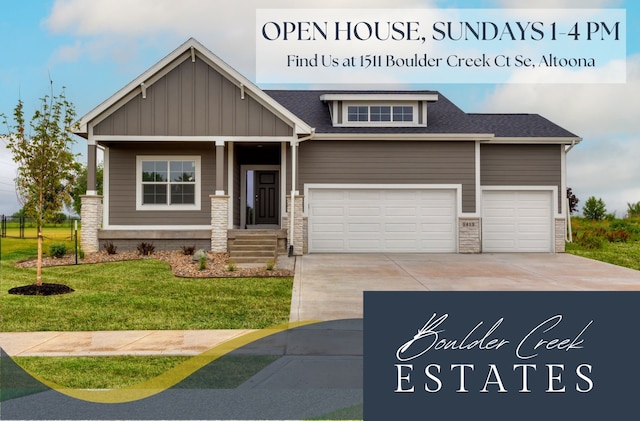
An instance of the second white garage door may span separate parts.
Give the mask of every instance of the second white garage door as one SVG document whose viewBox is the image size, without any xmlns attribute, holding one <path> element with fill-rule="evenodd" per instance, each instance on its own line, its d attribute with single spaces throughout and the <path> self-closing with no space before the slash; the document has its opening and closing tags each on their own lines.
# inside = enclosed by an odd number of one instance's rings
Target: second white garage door
<svg viewBox="0 0 640 421">
<path fill-rule="evenodd" d="M 401 189 L 313 188 L 308 191 L 308 252 L 457 252 L 456 215 L 456 190 Z"/>
<path fill-rule="evenodd" d="M 483 252 L 552 252 L 552 191 L 497 191 L 485 190 L 482 194 L 482 234 Z"/>
</svg>

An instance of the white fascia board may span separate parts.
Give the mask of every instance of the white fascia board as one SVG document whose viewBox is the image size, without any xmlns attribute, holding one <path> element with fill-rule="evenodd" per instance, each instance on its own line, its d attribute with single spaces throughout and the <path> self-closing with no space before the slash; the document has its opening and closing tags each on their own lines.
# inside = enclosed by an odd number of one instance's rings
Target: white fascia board
<svg viewBox="0 0 640 421">
<path fill-rule="evenodd" d="M 496 137 L 490 141 L 493 143 L 520 144 L 578 144 L 583 139 L 579 137 Z"/>
<path fill-rule="evenodd" d="M 468 134 L 444 133 L 316 133 L 313 139 L 322 140 L 402 140 L 425 141 L 490 141 L 494 138 L 493 134 L 482 133 Z"/>
<path fill-rule="evenodd" d="M 116 104 L 128 96 L 134 96 L 141 92 L 142 82 L 147 88 L 174 68 L 167 68 L 171 63 L 182 55 L 192 58 L 192 51 L 210 65 L 222 71 L 230 80 L 235 81 L 238 86 L 243 86 L 245 90 L 252 92 L 257 100 L 293 124 L 295 134 L 307 134 L 311 132 L 311 127 L 303 121 L 270 97 L 256 85 L 243 76 L 194 38 L 191 38 L 127 85 L 81 118 L 78 122 L 80 127 L 75 133 L 80 134 L 87 133 L 87 124 Z"/>
<path fill-rule="evenodd" d="M 366 93 L 340 93 L 324 94 L 319 97 L 321 101 L 438 101 L 438 94 L 405 93 Z"/>
<path fill-rule="evenodd" d="M 198 230 L 210 230 L 212 226 L 208 225 L 151 225 L 111 225 L 102 229 L 105 230 L 117 231 L 138 230 L 142 230 L 165 231 L 175 231 Z"/>
<path fill-rule="evenodd" d="M 298 138 L 290 136 L 266 136 L 262 137 L 258 136 L 176 136 L 132 136 L 110 135 L 95 135 L 92 139 L 96 142 L 174 142 L 178 141 L 199 142 L 236 142 L 240 143 L 245 142 L 272 143 L 289 142 Z"/>
</svg>

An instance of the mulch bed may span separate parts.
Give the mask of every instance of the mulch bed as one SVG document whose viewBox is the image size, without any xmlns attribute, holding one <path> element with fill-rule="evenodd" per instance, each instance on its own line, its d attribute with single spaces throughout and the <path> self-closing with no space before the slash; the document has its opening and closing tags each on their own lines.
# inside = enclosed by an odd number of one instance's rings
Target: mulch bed
<svg viewBox="0 0 640 421">
<path fill-rule="evenodd" d="M 178 277 L 199 278 L 212 278 L 221 277 L 225 278 L 236 277 L 289 277 L 294 275 L 291 270 L 275 268 L 274 270 L 267 270 L 265 265 L 237 265 L 233 271 L 229 271 L 229 255 L 225 253 L 207 253 L 209 258 L 206 269 L 199 271 L 199 262 L 193 260 L 192 256 L 186 255 L 181 251 L 157 251 L 149 256 L 140 256 L 137 251 L 125 251 L 110 255 L 103 251 L 85 254 L 84 258 L 78 260 L 78 265 L 145 259 L 156 259 L 168 263 L 171 267 L 173 274 Z M 71 265 L 75 265 L 75 255 L 67 255 L 61 258 L 43 257 L 43 267 Z M 36 267 L 36 258 L 16 263 L 15 267 L 28 268 Z"/>
<path fill-rule="evenodd" d="M 47 283 L 43 283 L 40 285 L 33 284 L 29 285 L 16 287 L 9 289 L 8 293 L 16 295 L 31 295 L 40 296 L 57 295 L 70 293 L 75 291 L 66 285 L 58 284 Z"/>
</svg>

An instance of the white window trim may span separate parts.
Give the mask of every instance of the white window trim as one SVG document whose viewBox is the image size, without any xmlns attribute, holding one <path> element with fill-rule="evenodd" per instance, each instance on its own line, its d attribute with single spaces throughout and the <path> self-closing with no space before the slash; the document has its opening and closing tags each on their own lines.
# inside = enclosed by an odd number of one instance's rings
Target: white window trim
<svg viewBox="0 0 640 421">
<path fill-rule="evenodd" d="M 342 104 L 342 123 L 335 125 L 341 127 L 417 127 L 424 126 L 424 124 L 419 124 L 419 110 L 418 103 L 414 102 L 379 102 L 375 101 L 369 102 L 344 101 Z M 363 107 L 368 107 L 370 116 L 370 107 L 381 106 L 386 106 L 391 107 L 391 117 L 393 120 L 393 107 L 412 107 L 413 111 L 413 121 L 348 121 L 348 109 L 350 106 Z"/>
<path fill-rule="evenodd" d="M 136 158 L 136 211 L 192 211 L 201 209 L 201 156 L 161 155 L 138 155 Z M 142 161 L 195 161 L 195 175 L 196 179 L 195 186 L 195 204 L 154 204 L 142 205 L 143 196 L 142 181 Z"/>
</svg>

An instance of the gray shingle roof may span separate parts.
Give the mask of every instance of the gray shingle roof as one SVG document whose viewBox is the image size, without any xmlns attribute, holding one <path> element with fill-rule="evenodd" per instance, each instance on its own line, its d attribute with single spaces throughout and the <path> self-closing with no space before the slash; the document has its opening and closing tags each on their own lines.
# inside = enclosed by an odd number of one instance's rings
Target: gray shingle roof
<svg viewBox="0 0 640 421">
<path fill-rule="evenodd" d="M 574 134 L 541 116 L 537 114 L 484 114 L 466 113 L 459 108 L 439 92 L 435 91 L 332 91 L 309 90 L 265 90 L 266 93 L 311 126 L 315 128 L 317 133 L 351 134 L 356 133 L 375 133 L 379 134 L 398 133 L 414 134 L 427 133 L 458 134 L 493 134 L 497 137 L 539 137 L 543 138 L 556 137 L 579 137 Z M 428 127 L 333 127 L 328 106 L 319 99 L 322 94 L 369 93 L 384 93 L 437 94 L 439 99 L 435 102 L 429 102 L 427 108 Z"/>
</svg>

